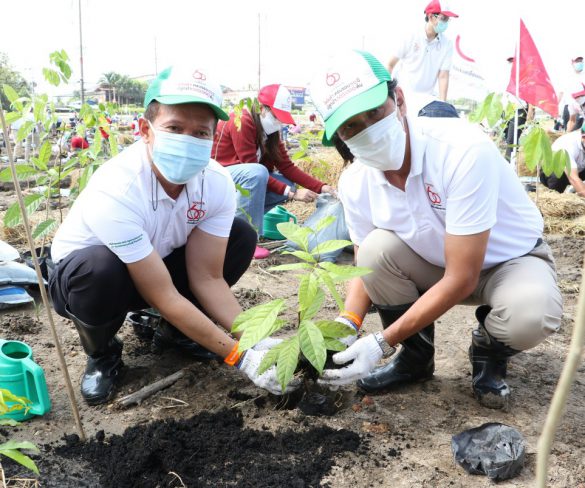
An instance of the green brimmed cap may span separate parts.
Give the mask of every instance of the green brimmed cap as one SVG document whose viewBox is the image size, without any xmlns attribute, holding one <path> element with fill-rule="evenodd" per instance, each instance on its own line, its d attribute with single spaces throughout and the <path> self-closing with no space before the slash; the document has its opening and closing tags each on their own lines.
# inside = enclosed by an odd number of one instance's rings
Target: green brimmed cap
<svg viewBox="0 0 585 488">
<path fill-rule="evenodd" d="M 390 74 L 378 59 L 368 52 L 356 50 L 351 50 L 333 57 L 315 76 L 310 85 L 310 91 L 313 102 L 325 121 L 325 132 L 323 138 L 324 144 L 329 145 L 332 137 L 340 126 L 347 120 L 357 114 L 374 108 L 383 104 L 388 96 L 387 82 L 392 79 Z"/>
<path fill-rule="evenodd" d="M 150 83 L 145 96 L 144 105 L 145 109 L 154 99 L 162 104 L 169 105 L 189 103 L 202 103 L 208 105 L 215 113 L 219 119 L 229 120 L 229 116 L 221 108 L 223 97 L 221 86 L 208 78 L 207 71 L 199 68 L 169 67 L 163 71 Z"/>
</svg>

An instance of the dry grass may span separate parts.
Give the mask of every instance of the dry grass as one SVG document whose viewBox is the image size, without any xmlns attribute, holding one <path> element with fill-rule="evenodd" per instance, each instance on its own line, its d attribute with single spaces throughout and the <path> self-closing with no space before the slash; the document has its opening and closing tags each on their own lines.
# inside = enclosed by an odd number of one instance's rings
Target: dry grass
<svg viewBox="0 0 585 488">
<path fill-rule="evenodd" d="M 560 193 L 550 190 L 539 184 L 538 187 L 538 200 L 537 204 L 543 215 L 546 217 L 565 219 L 571 219 L 585 215 L 585 200 L 576 194 L 570 193 Z M 535 198 L 535 192 L 528 193 L 534 201 Z"/>
</svg>

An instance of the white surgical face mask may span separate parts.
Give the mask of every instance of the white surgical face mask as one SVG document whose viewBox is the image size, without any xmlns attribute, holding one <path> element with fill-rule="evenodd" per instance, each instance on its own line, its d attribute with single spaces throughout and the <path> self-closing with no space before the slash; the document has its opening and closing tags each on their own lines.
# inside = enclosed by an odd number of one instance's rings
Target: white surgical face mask
<svg viewBox="0 0 585 488">
<path fill-rule="evenodd" d="M 398 170 L 402 165 L 404 160 L 406 143 L 406 134 L 402 124 L 397 117 L 398 107 L 394 112 L 367 128 L 348 140 L 344 141 L 354 156 L 363 164 L 383 171 Z"/>
<path fill-rule="evenodd" d="M 271 111 L 267 110 L 260 117 L 260 121 L 266 135 L 270 135 L 280 130 L 282 126 L 281 122 L 275 117 Z"/>
</svg>

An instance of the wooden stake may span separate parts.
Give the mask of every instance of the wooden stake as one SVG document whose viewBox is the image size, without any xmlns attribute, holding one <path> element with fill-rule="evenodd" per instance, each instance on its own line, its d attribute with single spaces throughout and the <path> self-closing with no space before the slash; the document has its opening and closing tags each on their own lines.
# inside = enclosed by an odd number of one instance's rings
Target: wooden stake
<svg viewBox="0 0 585 488">
<path fill-rule="evenodd" d="M 160 391 L 168 387 L 184 376 L 185 372 L 184 370 L 179 370 L 173 374 L 144 387 L 139 390 L 124 397 L 116 401 L 116 406 L 120 408 L 125 408 L 136 403 L 138 405 L 147 398 Z"/>
<path fill-rule="evenodd" d="M 537 444 L 537 452 L 536 479 L 538 488 L 546 488 L 548 473 L 548 461 L 554 436 L 558 427 L 565 405 L 568 396 L 581 360 L 585 342 L 585 265 L 582 271 L 582 279 L 571 341 L 567 357 L 544 424 L 542 433 Z"/>
<path fill-rule="evenodd" d="M 0 105 L 0 116 L 6 148 L 8 153 L 9 162 L 14 186 L 22 216 L 28 244 L 31 253 L 31 257 L 35 269 L 43 303 L 47 312 L 48 319 L 54 343 L 59 360 L 61 370 L 65 381 L 70 404 L 80 439 L 85 442 L 85 436 L 67 366 L 56 330 L 44 282 L 36 254 L 29 221 L 16 171 L 4 113 L 4 109 Z"/>
</svg>

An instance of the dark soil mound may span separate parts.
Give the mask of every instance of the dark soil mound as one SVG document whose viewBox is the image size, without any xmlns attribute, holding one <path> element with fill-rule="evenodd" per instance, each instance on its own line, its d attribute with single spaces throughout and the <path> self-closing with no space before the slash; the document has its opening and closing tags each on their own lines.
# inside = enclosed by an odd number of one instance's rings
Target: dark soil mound
<svg viewBox="0 0 585 488">
<path fill-rule="evenodd" d="M 94 486 L 123 488 L 170 487 L 182 486 L 195 487 L 291 487 L 317 487 L 334 464 L 334 456 L 344 452 L 355 452 L 360 445 L 360 437 L 352 431 L 318 427 L 295 432 L 290 430 L 274 433 L 243 428 L 242 412 L 225 409 L 215 413 L 203 413 L 186 420 L 167 420 L 130 428 L 121 436 L 115 435 L 106 439 L 101 431 L 87 443 L 80 443 L 76 435 L 65 437 L 66 444 L 55 448 L 38 460 L 43 486 Z M 74 460 L 87 466 L 85 470 L 79 464 L 76 471 L 70 465 Z"/>
</svg>

